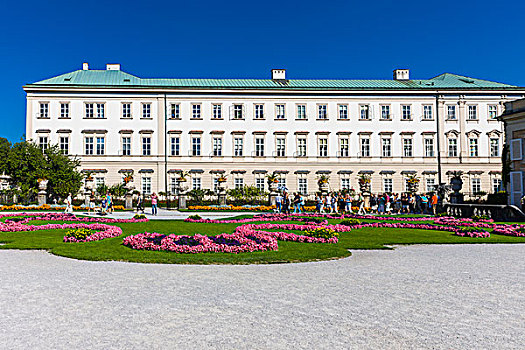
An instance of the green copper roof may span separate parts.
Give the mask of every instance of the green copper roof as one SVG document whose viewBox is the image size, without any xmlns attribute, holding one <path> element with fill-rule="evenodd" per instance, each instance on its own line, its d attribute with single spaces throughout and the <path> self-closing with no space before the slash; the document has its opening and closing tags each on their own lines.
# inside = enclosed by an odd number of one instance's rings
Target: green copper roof
<svg viewBox="0 0 525 350">
<path fill-rule="evenodd" d="M 279 81 L 268 79 L 181 79 L 159 78 L 140 78 L 119 70 L 79 70 L 26 85 L 28 87 L 57 86 L 64 87 L 68 86 L 75 87 L 137 87 L 150 88 L 154 87 L 165 88 L 254 89 L 280 89 L 303 90 L 337 90 L 390 89 L 394 90 L 413 89 L 509 89 L 517 88 L 517 86 L 445 73 L 430 79 L 422 80 L 408 80 L 404 81 L 394 80 L 330 80 L 292 79 L 284 81 Z"/>
</svg>

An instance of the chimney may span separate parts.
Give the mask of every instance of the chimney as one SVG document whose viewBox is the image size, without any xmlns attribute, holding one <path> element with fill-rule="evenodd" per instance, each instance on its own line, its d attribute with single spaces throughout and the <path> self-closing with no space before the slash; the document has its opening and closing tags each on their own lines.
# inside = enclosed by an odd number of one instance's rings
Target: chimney
<svg viewBox="0 0 525 350">
<path fill-rule="evenodd" d="M 89 70 L 89 64 L 86 62 L 84 62 L 82 68 L 84 70 Z"/>
<path fill-rule="evenodd" d="M 120 64 L 107 64 L 106 66 L 106 70 L 120 70 Z"/>
<path fill-rule="evenodd" d="M 272 80 L 286 80 L 286 70 L 284 69 L 272 69 Z"/>
<path fill-rule="evenodd" d="M 393 79 L 396 80 L 409 80 L 409 69 L 395 69 L 393 72 Z"/>
</svg>

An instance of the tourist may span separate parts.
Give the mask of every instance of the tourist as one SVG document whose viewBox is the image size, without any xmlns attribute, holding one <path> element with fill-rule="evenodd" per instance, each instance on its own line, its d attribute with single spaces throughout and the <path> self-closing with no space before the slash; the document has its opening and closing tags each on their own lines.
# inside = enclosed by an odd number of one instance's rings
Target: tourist
<svg viewBox="0 0 525 350">
<path fill-rule="evenodd" d="M 283 195 L 283 199 L 282 203 L 283 209 L 284 214 L 290 214 L 290 201 L 289 194 L 285 191 Z"/>
<path fill-rule="evenodd" d="M 433 193 L 430 203 L 431 207 L 432 214 L 435 216 L 437 215 L 437 211 L 438 197 L 436 193 Z"/>
<path fill-rule="evenodd" d="M 386 199 L 384 194 L 379 196 L 378 205 L 378 214 L 384 214 L 385 212 L 385 205 Z"/>
<path fill-rule="evenodd" d="M 401 197 L 402 212 L 401 210 L 401 212 L 406 214 L 410 213 L 409 206 L 409 198 L 407 194 L 403 194 Z"/>
<path fill-rule="evenodd" d="M 281 213 L 282 207 L 282 202 L 283 198 L 280 192 L 279 191 L 275 199 L 276 201 L 276 211 L 279 213 Z"/>
<path fill-rule="evenodd" d="M 422 195 L 421 196 L 421 204 L 422 210 L 421 214 L 426 214 L 428 209 L 428 201 L 429 203 L 428 197 L 424 194 Z"/>
<path fill-rule="evenodd" d="M 352 210 L 352 200 L 349 193 L 348 192 L 345 196 L 344 200 L 345 206 L 345 212 L 350 214 L 353 213 Z"/>
<path fill-rule="evenodd" d="M 140 192 L 139 191 L 137 198 L 137 212 L 138 214 L 139 210 L 143 213 L 144 213 L 144 210 L 143 197 L 142 197 Z"/>
<path fill-rule="evenodd" d="M 66 206 L 65 211 L 66 214 L 70 214 L 73 213 L 72 196 L 70 192 L 68 195 L 68 196 L 65 201 Z"/>
<path fill-rule="evenodd" d="M 333 212 L 338 213 L 337 206 L 337 199 L 338 201 L 337 195 L 338 194 L 334 193 L 331 198 L 331 213 Z"/>
<path fill-rule="evenodd" d="M 377 195 L 372 194 L 370 198 L 370 207 L 371 211 L 377 213 L 378 211 L 378 200 Z"/>
<path fill-rule="evenodd" d="M 386 214 L 390 214 L 392 210 L 392 202 L 391 204 L 392 197 L 387 194 L 389 193 L 385 193 L 385 210 Z"/>
<path fill-rule="evenodd" d="M 322 194 L 316 194 L 315 200 L 316 202 L 316 207 L 315 212 L 317 213 L 321 213 L 323 209 L 323 201 Z"/>
<path fill-rule="evenodd" d="M 153 194 L 151 196 L 152 214 L 153 215 L 157 215 L 157 205 L 158 197 L 154 191 Z"/>
<path fill-rule="evenodd" d="M 362 194 L 360 192 L 359 196 L 358 201 L 359 206 L 358 215 L 366 215 L 366 211 L 364 205 L 365 205 L 364 200 L 364 198 Z"/>
</svg>

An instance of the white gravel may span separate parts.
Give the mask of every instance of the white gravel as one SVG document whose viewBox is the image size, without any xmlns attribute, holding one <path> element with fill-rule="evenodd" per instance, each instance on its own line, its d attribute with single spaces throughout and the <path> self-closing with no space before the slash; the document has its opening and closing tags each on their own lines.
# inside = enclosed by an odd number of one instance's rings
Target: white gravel
<svg viewBox="0 0 525 350">
<path fill-rule="evenodd" d="M 41 251 L 0 251 L 0 349 L 524 349 L 525 342 L 525 245 L 443 245 L 400 247 L 393 251 L 356 251 L 352 257 L 337 261 L 281 265 L 211 266 L 154 265 L 111 262 L 86 262 L 57 257 Z"/>
</svg>

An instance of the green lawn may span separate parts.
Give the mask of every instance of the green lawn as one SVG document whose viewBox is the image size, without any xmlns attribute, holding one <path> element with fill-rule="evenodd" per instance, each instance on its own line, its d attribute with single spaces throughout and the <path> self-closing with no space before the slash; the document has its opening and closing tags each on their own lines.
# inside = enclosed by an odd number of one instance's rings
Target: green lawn
<svg viewBox="0 0 525 350">
<path fill-rule="evenodd" d="M 168 221 L 151 221 L 143 223 L 109 224 L 119 226 L 123 229 L 124 235 L 100 241 L 84 243 L 63 243 L 62 240 L 65 230 L 53 230 L 26 232 L 0 233 L 0 249 L 42 249 L 57 255 L 78 259 L 91 260 L 109 260 L 154 263 L 209 264 L 241 264 L 299 262 L 334 259 L 349 256 L 352 249 L 390 249 L 384 245 L 427 244 L 485 243 L 525 243 L 525 238 L 503 236 L 494 234 L 489 238 L 471 238 L 455 236 L 448 232 L 410 229 L 364 228 L 345 233 L 340 233 L 338 244 L 321 244 L 286 242 L 279 241 L 279 251 L 233 254 L 221 253 L 183 254 L 165 252 L 143 251 L 134 250 L 122 245 L 123 238 L 128 235 L 145 232 L 175 233 L 191 235 L 197 233 L 208 235 L 214 235 L 226 232 L 231 233 L 238 224 L 220 224 L 188 223 L 178 220 Z M 44 224 L 44 222 L 32 221 L 31 224 Z M 328 220 L 332 223 L 336 223 L 340 220 Z"/>
</svg>

